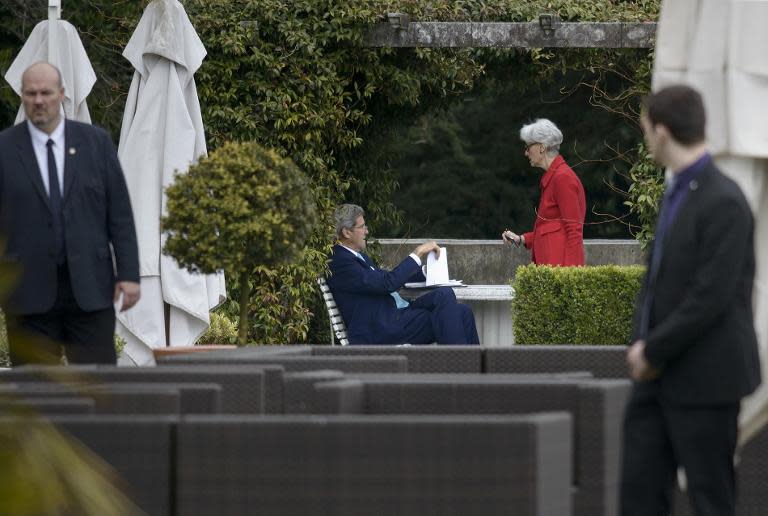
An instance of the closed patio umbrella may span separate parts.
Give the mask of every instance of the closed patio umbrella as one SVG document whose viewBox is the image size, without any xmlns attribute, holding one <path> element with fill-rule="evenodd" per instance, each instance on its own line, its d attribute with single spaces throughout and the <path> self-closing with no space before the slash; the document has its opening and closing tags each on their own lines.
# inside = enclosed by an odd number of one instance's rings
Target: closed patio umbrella
<svg viewBox="0 0 768 516">
<path fill-rule="evenodd" d="M 95 73 L 75 27 L 67 21 L 60 19 L 60 0 L 49 0 L 49 20 L 38 22 L 19 53 L 5 74 L 6 80 L 17 94 L 21 95 L 21 77 L 26 68 L 37 62 L 48 62 L 60 69 L 65 92 L 63 111 L 65 117 L 90 124 L 91 120 L 86 102 L 86 98 L 96 81 Z M 21 106 L 16 118 L 16 124 L 27 119 Z"/>
<path fill-rule="evenodd" d="M 740 420 L 740 443 L 744 443 L 754 436 L 768 421 L 768 71 L 768 2 L 761 0 L 664 0 L 658 28 L 652 88 L 657 89 L 673 83 L 686 83 L 702 92 L 708 115 L 707 129 L 710 148 L 718 165 L 741 186 L 755 214 L 756 226 L 755 240 L 757 264 L 754 297 L 755 322 L 761 354 L 763 385 L 743 403 Z M 728 281 L 728 271 L 723 271 L 723 281 Z"/>
<path fill-rule="evenodd" d="M 206 152 L 204 130 L 194 77 L 207 52 L 178 0 L 154 0 L 147 7 L 123 54 L 131 63 L 135 70 L 124 113 L 118 152 L 130 192 L 138 235 L 142 297 L 133 309 L 119 314 L 117 332 L 128 341 L 124 352 L 138 365 L 153 363 L 152 349 L 157 347 L 191 345 L 209 326 L 209 310 L 224 301 L 226 295 L 223 275 L 197 275 L 180 268 L 175 260 L 160 253 L 164 239 L 160 229 L 160 218 L 165 212 L 165 188 L 172 183 L 175 172 L 183 173 Z"/>
</svg>

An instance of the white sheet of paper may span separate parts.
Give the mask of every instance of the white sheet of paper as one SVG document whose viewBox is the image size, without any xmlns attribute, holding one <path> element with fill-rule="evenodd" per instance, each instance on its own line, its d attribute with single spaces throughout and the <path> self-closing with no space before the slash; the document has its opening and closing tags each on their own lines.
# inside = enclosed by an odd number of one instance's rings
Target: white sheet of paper
<svg viewBox="0 0 768 516">
<path fill-rule="evenodd" d="M 427 257 L 426 286 L 447 283 L 449 282 L 449 277 L 447 259 L 447 250 L 441 247 L 439 258 L 436 257 L 434 251 L 430 252 Z"/>
</svg>

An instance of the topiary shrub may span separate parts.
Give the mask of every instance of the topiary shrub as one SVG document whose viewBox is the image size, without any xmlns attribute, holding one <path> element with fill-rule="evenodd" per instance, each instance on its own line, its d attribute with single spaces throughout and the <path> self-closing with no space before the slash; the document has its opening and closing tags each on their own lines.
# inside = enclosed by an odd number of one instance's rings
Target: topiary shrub
<svg viewBox="0 0 768 516">
<path fill-rule="evenodd" d="M 180 265 L 193 272 L 212 273 L 221 270 L 239 281 L 239 313 L 238 343 L 245 344 L 248 331 L 248 313 L 251 288 L 249 278 L 260 266 L 275 266 L 293 262 L 299 257 L 317 221 L 314 197 L 307 177 L 291 160 L 254 142 L 246 143 L 227 143 L 189 169 L 187 174 L 177 176 L 174 184 L 167 189 L 167 214 L 162 220 L 162 228 L 168 233 L 163 251 L 177 260 Z"/>
<path fill-rule="evenodd" d="M 515 298 L 512 304 L 515 339 L 516 344 L 583 344 L 600 345 L 607 344 L 624 345 L 629 342 L 635 302 L 645 270 L 642 266 L 559 267 L 526 265 L 518 268 L 513 283 Z"/>
</svg>

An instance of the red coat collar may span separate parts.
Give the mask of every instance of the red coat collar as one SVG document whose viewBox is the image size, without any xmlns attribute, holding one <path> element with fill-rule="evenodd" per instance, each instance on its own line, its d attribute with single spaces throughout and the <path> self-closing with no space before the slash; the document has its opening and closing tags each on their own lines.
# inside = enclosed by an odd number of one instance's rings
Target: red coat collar
<svg viewBox="0 0 768 516">
<path fill-rule="evenodd" d="M 558 154 L 542 177 L 540 184 L 542 190 L 546 188 L 554 176 L 557 169 L 561 166 L 565 164 L 564 158 Z"/>
</svg>

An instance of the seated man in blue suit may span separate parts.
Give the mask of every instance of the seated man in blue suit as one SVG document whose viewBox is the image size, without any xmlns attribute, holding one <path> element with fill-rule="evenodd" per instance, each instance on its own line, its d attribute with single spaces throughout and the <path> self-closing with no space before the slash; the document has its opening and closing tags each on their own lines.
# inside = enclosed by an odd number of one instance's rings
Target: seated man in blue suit
<svg viewBox="0 0 768 516">
<path fill-rule="evenodd" d="M 453 290 L 448 287 L 438 288 L 408 303 L 398 296 L 396 291 L 409 281 L 425 281 L 421 269 L 422 261 L 431 250 L 439 254 L 439 246 L 433 241 L 420 245 L 391 272 L 378 268 L 364 252 L 366 245 L 367 228 L 362 207 L 351 204 L 345 204 L 336 209 L 335 220 L 337 243 L 333 248 L 328 284 L 345 321 L 350 344 L 427 344 L 435 341 L 439 344 L 480 344 L 471 307 L 457 302 Z"/>
</svg>

